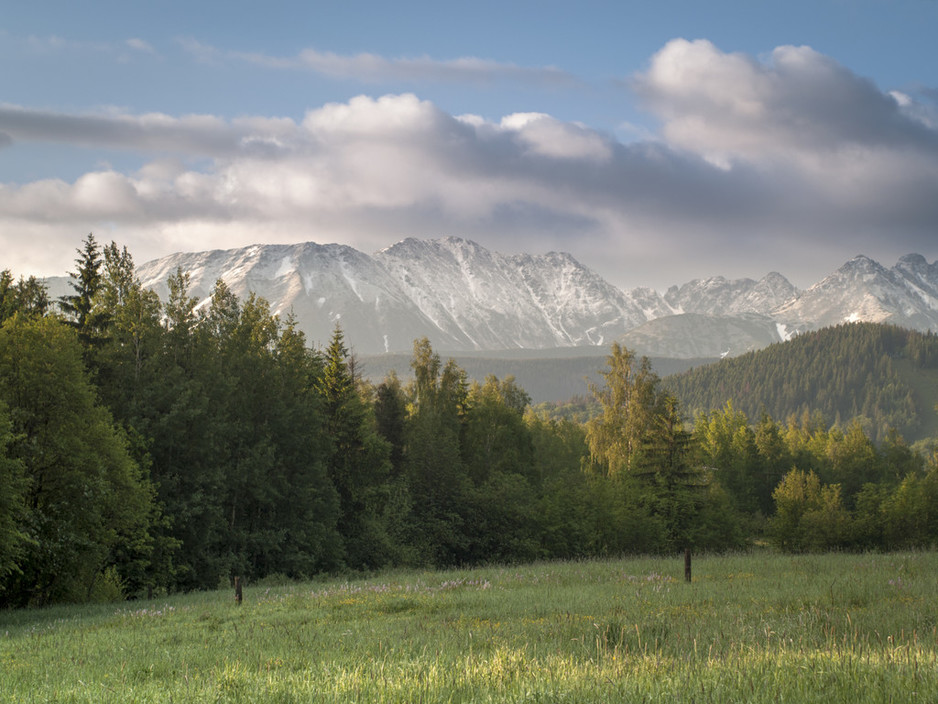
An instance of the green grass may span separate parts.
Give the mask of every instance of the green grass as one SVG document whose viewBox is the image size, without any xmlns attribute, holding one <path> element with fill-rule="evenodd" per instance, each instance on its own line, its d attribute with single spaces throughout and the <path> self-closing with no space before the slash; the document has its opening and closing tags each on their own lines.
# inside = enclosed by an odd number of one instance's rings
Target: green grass
<svg viewBox="0 0 938 704">
<path fill-rule="evenodd" d="M 0 702 L 850 702 L 938 702 L 938 553 L 802 556 L 755 553 L 695 559 L 693 584 L 683 582 L 683 558 L 554 563 L 464 571 L 395 573 L 364 580 L 247 587 L 240 608 L 228 591 L 121 604 L 0 612 Z"/>
</svg>

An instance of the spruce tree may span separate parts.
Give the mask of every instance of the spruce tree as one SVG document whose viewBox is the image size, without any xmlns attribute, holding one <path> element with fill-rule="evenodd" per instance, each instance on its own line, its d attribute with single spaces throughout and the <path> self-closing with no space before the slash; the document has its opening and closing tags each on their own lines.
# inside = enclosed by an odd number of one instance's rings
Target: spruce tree
<svg viewBox="0 0 938 704">
<path fill-rule="evenodd" d="M 76 271 L 68 273 L 72 278 L 70 285 L 76 293 L 61 297 L 59 303 L 69 323 L 78 331 L 79 339 L 88 351 L 101 342 L 108 324 L 108 314 L 98 306 L 98 295 L 102 287 L 102 269 L 103 262 L 101 249 L 91 232 L 85 239 L 81 249 L 77 250 L 79 257 L 75 260 Z"/>
<path fill-rule="evenodd" d="M 339 496 L 339 513 L 338 528 L 344 539 L 347 565 L 356 569 L 381 567 L 386 563 L 392 548 L 387 526 L 386 504 L 391 467 L 390 458 L 391 447 L 376 431 L 373 410 L 361 397 L 341 328 L 337 325 L 324 356 L 323 370 L 319 386 L 325 405 L 327 435 L 331 442 L 327 465 L 328 473 Z"/>
</svg>

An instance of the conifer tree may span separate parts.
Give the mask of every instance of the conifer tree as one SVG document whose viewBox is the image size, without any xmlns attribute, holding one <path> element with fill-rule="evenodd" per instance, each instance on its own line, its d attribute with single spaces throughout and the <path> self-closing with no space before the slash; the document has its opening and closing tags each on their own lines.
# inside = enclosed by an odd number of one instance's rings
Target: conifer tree
<svg viewBox="0 0 938 704">
<path fill-rule="evenodd" d="M 73 280 L 70 284 L 76 293 L 60 297 L 60 306 L 69 322 L 78 332 L 80 341 L 89 350 L 100 342 L 106 331 L 109 316 L 98 304 L 98 295 L 102 286 L 102 275 L 101 270 L 103 262 L 100 247 L 91 232 L 85 239 L 81 249 L 77 250 L 79 255 L 75 262 L 77 271 L 69 273 Z"/>
<path fill-rule="evenodd" d="M 703 491 L 709 483 L 709 473 L 695 463 L 692 434 L 685 429 L 677 400 L 672 396 L 665 396 L 657 413 L 652 416 L 650 425 L 642 439 L 643 447 L 634 474 L 641 478 L 653 497 L 652 513 L 661 517 L 667 532 L 667 544 L 674 548 L 694 547 L 693 542 L 694 527 L 704 498 Z"/>
<path fill-rule="evenodd" d="M 339 513 L 338 528 L 345 541 L 346 563 L 355 569 L 380 567 L 386 563 L 392 549 L 387 529 L 387 518 L 384 508 L 387 501 L 391 447 L 376 431 L 373 410 L 362 398 L 350 364 L 350 355 L 344 343 L 344 334 L 338 324 L 324 355 L 323 371 L 319 386 L 325 405 L 327 435 L 332 445 L 327 464 L 328 474 L 339 495 Z"/>
<path fill-rule="evenodd" d="M 10 447 L 13 443 L 12 423 L 5 403 L 0 399 L 0 600 L 1 600 L 6 577 L 16 569 L 23 550 L 29 540 L 25 530 L 25 522 L 28 514 L 25 499 L 28 486 L 27 478 L 23 462 L 10 454 Z"/>
<path fill-rule="evenodd" d="M 463 469 L 460 451 L 460 444 L 466 389 L 465 374 L 451 359 L 444 368 L 427 339 L 416 340 L 411 364 L 415 377 L 411 395 L 411 410 L 407 432 L 406 474 L 412 500 L 411 541 L 416 553 L 432 565 L 451 565 L 467 561 L 469 544 L 466 532 L 469 484 Z"/>
<path fill-rule="evenodd" d="M 32 276 L 26 279 L 20 277 L 19 281 L 15 281 L 13 276 L 9 270 L 3 270 L 0 274 L 0 324 L 15 314 L 31 317 L 42 317 L 48 313 L 51 305 L 46 287 L 44 283 Z"/>
<path fill-rule="evenodd" d="M 407 411 L 407 402 L 404 390 L 395 372 L 391 371 L 384 380 L 375 390 L 374 411 L 377 431 L 391 446 L 390 457 L 392 472 L 395 476 L 399 476 L 403 469 L 403 465 Z"/>
</svg>

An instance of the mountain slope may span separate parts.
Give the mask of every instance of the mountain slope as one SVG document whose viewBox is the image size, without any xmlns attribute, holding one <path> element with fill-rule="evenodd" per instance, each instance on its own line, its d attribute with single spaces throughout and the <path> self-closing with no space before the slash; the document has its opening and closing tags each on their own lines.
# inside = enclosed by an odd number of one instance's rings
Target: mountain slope
<svg viewBox="0 0 938 704">
<path fill-rule="evenodd" d="M 853 323 L 805 333 L 789 341 L 666 378 L 664 383 L 680 400 L 689 414 L 719 408 L 728 401 L 755 421 L 763 411 L 780 421 L 811 411 L 820 411 L 829 424 L 862 416 L 869 420 L 874 438 L 881 439 L 890 427 L 894 427 L 909 441 L 920 439 L 936 425 L 936 396 L 926 390 L 938 388 L 938 335 L 873 323 Z"/>
<path fill-rule="evenodd" d="M 751 279 L 728 280 L 719 276 L 689 282 L 680 287 L 672 286 L 664 296 L 665 301 L 678 313 L 697 313 L 716 316 L 747 314 L 771 315 L 772 311 L 794 299 L 800 292 L 783 276 L 774 271 L 757 282 Z"/>
<path fill-rule="evenodd" d="M 323 343 L 329 339 L 336 324 L 340 324 L 357 349 L 375 352 L 409 349 L 414 339 L 425 335 L 432 330 L 441 346 L 460 344 L 461 340 L 451 337 L 434 325 L 384 268 L 367 255 L 347 246 L 306 244 L 255 246 L 234 250 L 178 254 L 145 264 L 138 268 L 138 274 L 144 286 L 152 288 L 162 296 L 167 294 L 166 280 L 179 268 L 190 274 L 191 282 L 190 295 L 204 300 L 209 297 L 216 281 L 222 279 L 241 299 L 254 292 L 268 300 L 274 312 L 283 315 L 292 312 L 311 343 Z"/>
<path fill-rule="evenodd" d="M 660 357 L 664 356 L 684 359 L 733 357 L 752 350 L 757 350 L 782 340 L 777 324 L 768 317 L 754 314 L 731 316 L 722 316 L 685 313 L 686 314 L 661 317 L 642 324 L 620 337 L 619 342 L 640 355 Z"/>
<path fill-rule="evenodd" d="M 895 267 L 888 269 L 871 259 L 861 255 L 845 263 L 842 267 L 773 312 L 773 317 L 799 327 L 818 328 L 846 322 L 885 322 L 922 330 L 938 330 L 938 264 L 929 266 L 921 255 L 908 255 L 899 260 Z"/>
<path fill-rule="evenodd" d="M 654 356 L 685 358 L 741 354 L 802 332 L 851 321 L 888 322 L 917 330 L 938 330 L 938 262 L 930 264 L 920 255 L 905 255 L 891 270 L 861 255 L 803 292 L 775 271 L 758 280 L 713 277 L 671 287 L 663 296 L 650 288 L 621 291 L 566 253 L 501 255 L 470 241 L 452 237 L 432 240 L 406 239 L 371 256 L 337 244 L 260 245 L 231 250 L 172 255 L 140 266 L 138 272 L 144 284 L 166 294 L 166 279 L 179 268 L 191 274 L 191 295 L 207 299 L 217 279 L 223 279 L 240 298 L 252 292 L 267 299 L 276 313 L 292 314 L 312 345 L 325 343 L 339 322 L 349 343 L 360 355 L 410 351 L 414 338 L 428 337 L 435 348 L 446 351 L 524 349 L 533 350 L 590 345 L 606 346 L 616 339 Z"/>
<path fill-rule="evenodd" d="M 644 311 L 624 294 L 567 254 L 551 253 L 541 256 L 522 255 L 506 256 L 490 251 L 472 242 L 456 238 L 436 240 L 407 239 L 373 256 L 399 284 L 425 315 L 447 334 L 464 341 L 463 349 L 538 348 L 585 345 L 602 345 L 647 319 Z"/>
<path fill-rule="evenodd" d="M 233 250 L 174 255 L 139 266 L 138 273 L 144 285 L 167 295 L 166 279 L 179 268 L 191 276 L 190 294 L 204 300 L 209 296 L 216 280 L 221 279 L 242 299 L 252 291 L 267 299 L 276 313 L 296 315 L 299 327 L 313 344 L 328 340 L 336 323 L 341 323 L 349 342 L 357 352 L 365 354 L 410 350 L 414 339 L 426 336 L 441 350 L 568 347 L 580 345 L 604 345 L 631 328 L 668 309 L 656 292 L 640 290 L 638 303 L 566 254 L 504 256 L 458 237 L 435 240 L 405 240 L 370 257 L 347 246 L 314 244 L 254 246 Z"/>
</svg>

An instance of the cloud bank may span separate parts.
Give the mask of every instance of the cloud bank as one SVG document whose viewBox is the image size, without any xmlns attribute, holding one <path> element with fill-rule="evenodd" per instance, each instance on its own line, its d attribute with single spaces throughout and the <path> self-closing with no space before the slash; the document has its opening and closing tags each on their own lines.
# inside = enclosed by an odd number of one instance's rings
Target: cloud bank
<svg viewBox="0 0 938 704">
<path fill-rule="evenodd" d="M 59 273 L 70 267 L 75 248 L 87 230 L 127 245 L 139 261 L 174 251 L 238 246 L 257 242 L 340 241 L 371 251 L 405 237 L 468 236 L 501 251 L 565 249 L 621 286 L 664 285 L 711 274 L 738 275 L 746 257 L 757 257 L 766 269 L 741 273 L 758 276 L 769 268 L 818 276 L 861 250 L 876 257 L 886 241 L 894 256 L 915 250 L 933 258 L 938 220 L 938 135 L 930 106 L 904 93 L 889 93 L 809 47 L 778 47 L 765 59 L 723 52 L 707 41 L 672 40 L 652 57 L 647 70 L 630 78 L 629 85 L 661 123 L 658 139 L 624 144 L 592 128 L 539 113 L 518 113 L 493 121 L 472 115 L 452 115 L 413 94 L 362 96 L 310 110 L 302 120 L 262 117 L 226 120 L 216 116 L 108 113 L 73 115 L 0 104 L 0 147 L 44 141 L 145 154 L 146 164 L 137 171 L 95 170 L 69 182 L 54 179 L 0 185 L 0 241 L 14 271 Z M 322 71 L 352 72 L 487 71 L 492 67 L 399 65 L 357 57 L 306 56 Z"/>
</svg>

